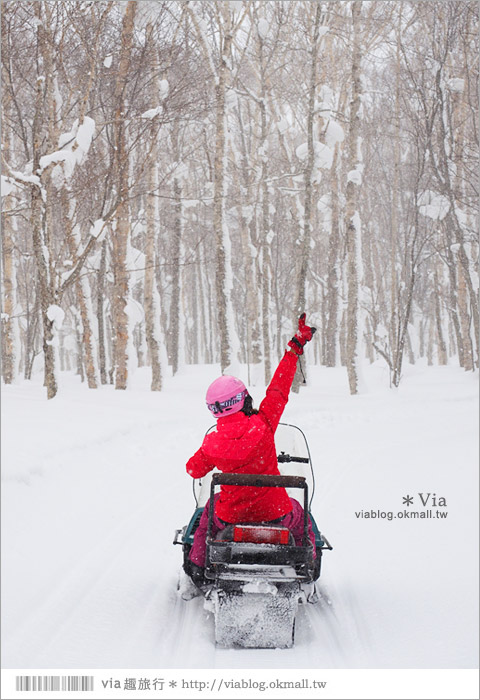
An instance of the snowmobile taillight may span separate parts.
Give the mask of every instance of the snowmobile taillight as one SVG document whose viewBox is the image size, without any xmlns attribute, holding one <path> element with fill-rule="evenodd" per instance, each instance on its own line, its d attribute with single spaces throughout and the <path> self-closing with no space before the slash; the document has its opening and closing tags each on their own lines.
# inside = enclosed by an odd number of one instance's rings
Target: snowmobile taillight
<svg viewBox="0 0 480 700">
<path fill-rule="evenodd" d="M 282 527 L 274 527 L 251 525 L 236 525 L 234 528 L 233 541 L 236 542 L 262 543 L 275 544 L 289 544 L 289 529 Z"/>
</svg>

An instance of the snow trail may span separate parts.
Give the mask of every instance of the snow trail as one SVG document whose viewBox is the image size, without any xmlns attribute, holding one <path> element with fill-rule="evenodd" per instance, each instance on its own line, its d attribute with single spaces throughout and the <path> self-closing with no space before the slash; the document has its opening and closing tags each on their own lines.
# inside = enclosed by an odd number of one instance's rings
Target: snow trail
<svg viewBox="0 0 480 700">
<path fill-rule="evenodd" d="M 62 376 L 61 396 L 47 403 L 40 381 L 3 388 L 2 449 L 3 666 L 7 668 L 466 668 L 476 666 L 477 514 L 477 377 L 453 368 L 408 368 L 400 389 L 392 393 L 385 385 L 384 367 L 374 365 L 366 375 L 371 393 L 350 398 L 344 371 L 311 367 L 310 386 L 291 398 L 283 419 L 302 428 L 309 442 L 317 482 L 312 512 L 335 549 L 324 554 L 318 604 L 299 605 L 294 648 L 282 650 L 219 649 L 214 644 L 214 621 L 200 597 L 184 602 L 176 592 L 182 557 L 181 547 L 172 546 L 174 531 L 188 522 L 194 509 L 191 479 L 185 474 L 185 462 L 197 448 L 211 420 L 203 404 L 204 390 L 218 367 L 186 368 L 178 377 L 167 379 L 164 392 L 148 392 L 149 372 L 138 372 L 131 391 L 115 392 L 109 387 L 90 392 L 73 377 Z M 357 518 L 358 512 L 406 510 L 401 499 L 410 493 L 420 509 L 418 492 L 446 497 L 447 520 Z M 198 402 L 183 400 L 186 394 L 199 396 Z M 263 391 L 254 387 L 254 398 Z"/>
</svg>

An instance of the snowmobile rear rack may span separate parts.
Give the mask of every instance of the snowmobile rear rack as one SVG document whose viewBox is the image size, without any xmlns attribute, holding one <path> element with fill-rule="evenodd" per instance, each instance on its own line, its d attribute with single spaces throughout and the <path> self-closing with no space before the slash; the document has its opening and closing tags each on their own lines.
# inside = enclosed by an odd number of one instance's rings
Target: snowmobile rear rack
<svg viewBox="0 0 480 700">
<path fill-rule="evenodd" d="M 214 504 L 215 486 L 220 485 L 256 487 L 298 488 L 304 490 L 304 502 L 303 506 L 304 514 L 304 523 L 303 546 L 307 547 L 309 543 L 308 524 L 308 488 L 304 476 L 273 475 L 259 474 L 234 474 L 214 473 L 212 477 L 210 495 L 208 528 L 207 531 L 207 542 L 211 535 L 214 512 Z"/>
<path fill-rule="evenodd" d="M 301 488 L 305 489 L 306 481 L 303 476 L 274 475 L 262 474 L 252 474 L 216 473 L 212 475 L 212 486 L 223 484 L 226 485 L 252 486 L 268 487 Z"/>
</svg>

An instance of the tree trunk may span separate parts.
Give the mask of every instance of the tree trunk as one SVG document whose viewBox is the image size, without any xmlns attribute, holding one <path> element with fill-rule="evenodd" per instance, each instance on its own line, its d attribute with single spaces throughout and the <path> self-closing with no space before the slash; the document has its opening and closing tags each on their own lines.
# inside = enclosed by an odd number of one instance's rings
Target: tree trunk
<svg viewBox="0 0 480 700">
<path fill-rule="evenodd" d="M 156 307 L 155 268 L 156 262 L 155 251 L 157 214 L 157 189 L 158 183 L 157 171 L 158 167 L 157 158 L 158 118 L 154 118 L 150 129 L 151 145 L 147 175 L 146 218 L 145 267 L 144 292 L 146 339 L 150 358 L 152 375 L 151 380 L 151 391 L 160 391 L 162 387 L 162 381 L 159 344 L 160 338 L 160 326 L 159 311 Z M 150 33 L 149 39 L 151 55 L 151 69 L 153 77 L 151 108 L 155 109 L 160 98 L 159 77 L 159 69 L 157 55 L 157 49 Z"/>
<path fill-rule="evenodd" d="M 446 255 L 446 259 L 449 281 L 449 290 L 448 294 L 449 302 L 449 309 L 455 333 L 458 357 L 460 366 L 464 367 L 464 345 L 460 321 L 458 311 L 458 288 L 456 264 L 454 254 L 451 247 L 453 242 L 451 238 L 449 224 L 445 225 Z"/>
<path fill-rule="evenodd" d="M 441 297 L 438 279 L 438 274 L 437 267 L 435 264 L 434 275 L 434 289 L 433 300 L 434 304 L 437 333 L 438 357 L 438 361 L 440 365 L 447 365 L 447 350 L 444 338 L 440 302 Z"/>
<path fill-rule="evenodd" d="M 458 296 L 457 294 L 460 321 L 463 344 L 463 366 L 466 371 L 473 371 L 475 367 L 474 361 L 473 350 L 471 335 L 471 319 L 468 310 L 468 303 L 467 286 L 464 266 L 459 263 L 457 276 L 458 284 Z"/>
<path fill-rule="evenodd" d="M 183 328 L 181 302 L 182 270 L 182 230 L 183 232 L 181 189 L 180 183 L 178 178 L 174 178 L 173 187 L 173 201 L 175 210 L 173 232 L 173 246 L 172 257 L 173 261 L 172 278 L 172 295 L 170 317 L 171 353 L 172 371 L 175 376 L 180 365 L 184 363 L 184 359 L 182 349 L 184 340 L 183 335 Z"/>
<path fill-rule="evenodd" d="M 229 312 L 231 305 L 231 285 L 233 281 L 227 277 L 231 275 L 231 263 L 227 251 L 229 244 L 225 218 L 225 192 L 226 158 L 225 129 L 226 111 L 225 94 L 226 90 L 227 62 L 232 41 L 232 35 L 227 27 L 227 33 L 221 39 L 222 44 L 219 68 L 215 89 L 215 115 L 216 129 L 214 171 L 213 224 L 216 241 L 216 290 L 218 329 L 220 344 L 220 361 L 222 372 L 232 363 L 232 359 L 231 334 L 231 324 L 233 320 Z"/>
<path fill-rule="evenodd" d="M 253 243 L 249 227 L 249 220 L 243 210 L 243 206 L 240 216 L 241 235 L 246 298 L 246 361 L 250 373 L 250 364 L 259 364 L 261 357 L 258 300 L 257 288 L 258 284 L 255 266 L 252 256 Z M 242 159 L 241 180 L 243 193 L 248 193 L 250 184 L 249 171 L 249 164 L 245 134 L 245 130 L 240 106 L 237 112 L 240 131 L 239 135 L 240 139 Z M 242 205 L 248 205 L 249 199 L 242 197 Z"/>
<path fill-rule="evenodd" d="M 399 197 L 400 175 L 400 97 L 401 91 L 400 58 L 402 13 L 402 8 L 400 5 L 396 37 L 395 88 L 393 154 L 393 175 L 392 190 L 390 244 L 390 317 L 389 330 L 392 366 L 397 366 L 397 359 L 396 355 L 400 330 L 399 325 L 399 307 L 400 303 L 397 274 L 397 252 L 399 236 Z"/>
<path fill-rule="evenodd" d="M 258 51 L 260 68 L 260 82 L 261 98 L 259 103 L 261 122 L 260 147 L 259 151 L 261 163 L 261 181 L 260 185 L 261 197 L 261 262 L 262 268 L 261 273 L 262 283 L 262 330 L 265 385 L 268 385 L 272 377 L 271 360 L 270 313 L 270 221 L 267 159 L 267 146 L 266 79 L 263 40 L 259 35 Z"/>
<path fill-rule="evenodd" d="M 324 356 L 324 362 L 327 367 L 336 367 L 337 353 L 337 338 L 339 322 L 338 315 L 338 302 L 339 298 L 338 281 L 338 271 L 340 251 L 340 239 L 338 177 L 337 171 L 339 158 L 339 146 L 335 145 L 334 157 L 332 166 L 331 189 L 331 227 L 328 248 L 327 292 L 326 305 L 326 322 Z"/>
<path fill-rule="evenodd" d="M 307 276 L 311 252 L 311 228 L 313 181 L 313 172 L 315 159 L 314 140 L 314 128 L 315 98 L 317 87 L 317 69 L 320 19 L 323 5 L 318 1 L 315 6 L 315 13 L 311 51 L 307 122 L 307 158 L 304 173 L 304 189 L 305 193 L 304 202 L 303 238 L 301 243 L 300 264 L 297 283 L 297 296 L 295 310 L 294 329 L 300 315 L 307 310 L 306 306 L 307 302 L 306 296 Z M 292 387 L 293 391 L 298 391 L 301 383 L 305 382 L 306 372 L 305 365 L 302 374 L 300 362 L 298 363 L 297 370 Z"/>
<path fill-rule="evenodd" d="M 44 385 L 47 390 L 47 399 L 55 398 L 58 388 L 55 363 L 55 350 L 53 344 L 53 322 L 48 315 L 49 307 L 56 302 L 53 281 L 50 276 L 49 262 L 46 258 L 46 253 L 51 258 L 48 243 L 48 233 L 45 229 L 46 216 L 44 200 L 45 191 L 40 185 L 32 184 L 31 189 L 31 220 L 33 247 L 37 276 L 37 289 L 43 329 L 42 345 L 44 356 Z M 44 74 L 43 58 L 48 52 L 42 14 L 42 3 L 35 3 L 35 14 L 38 22 L 37 29 L 38 56 L 36 97 L 33 124 L 33 172 L 38 172 L 43 132 L 42 126 L 47 116 L 44 111 L 43 82 L 41 78 Z"/>
<path fill-rule="evenodd" d="M 358 394 L 360 378 L 359 373 L 359 282 L 360 242 L 361 233 L 360 228 L 360 219 L 358 213 L 358 180 L 350 174 L 356 170 L 359 152 L 361 83 L 360 70 L 361 54 L 359 28 L 358 26 L 361 14 L 361 3 L 357 0 L 352 5 L 353 39 L 352 71 L 352 94 L 350 108 L 348 146 L 348 162 L 349 174 L 346 191 L 346 220 L 348 295 L 346 328 L 346 357 L 350 394 Z"/>
<path fill-rule="evenodd" d="M 75 334 L 77 349 L 76 359 L 77 363 L 77 368 L 76 373 L 80 378 L 81 383 L 85 382 L 84 364 L 82 336 L 79 319 L 80 320 L 78 312 L 74 312 Z"/>
<path fill-rule="evenodd" d="M 10 196 L 5 196 L 3 201 L 2 220 L 2 266 L 3 288 L 2 311 L 2 373 L 5 384 L 11 384 L 15 379 L 18 349 L 16 341 L 16 333 L 17 321 L 14 317 L 16 309 L 16 282 L 14 256 L 13 215 L 8 213 L 12 206 L 14 199 Z M 10 159 L 10 132 L 5 128 L 4 133 L 5 138 L 3 152 L 8 163 Z"/>
<path fill-rule="evenodd" d="M 124 118 L 125 102 L 125 86 L 127 79 L 133 40 L 134 21 L 137 4 L 134 0 L 128 0 L 122 23 L 122 34 L 118 72 L 115 88 L 115 102 L 116 106 L 114 127 L 115 167 L 118 205 L 116 213 L 116 224 L 112 243 L 114 287 L 113 292 L 113 314 L 115 329 L 115 389 L 126 390 L 128 381 L 128 365 L 129 321 L 127 309 L 129 294 L 129 273 L 127 269 L 127 254 L 130 232 L 130 212 L 128 199 L 129 189 L 128 177 L 129 173 L 125 131 L 126 125 Z"/>
<path fill-rule="evenodd" d="M 98 336 L 100 378 L 102 386 L 107 384 L 106 359 L 105 336 L 105 323 L 104 312 L 105 290 L 106 265 L 107 245 L 106 238 L 102 243 L 99 269 L 97 275 L 97 314 Z"/>
<path fill-rule="evenodd" d="M 86 374 L 88 387 L 96 389 L 98 385 L 97 350 L 95 336 L 93 332 L 93 310 L 89 283 L 86 275 L 79 275 L 75 281 L 75 291 L 79 308 L 82 327 L 82 340 Z M 65 235 L 74 266 L 77 262 L 81 241 L 78 228 L 72 226 L 72 222 L 75 205 L 73 201 L 69 202 L 67 188 L 62 188 L 62 195 L 65 225 Z"/>
<path fill-rule="evenodd" d="M 311 218 L 313 183 L 313 172 L 315 156 L 314 145 L 314 125 L 315 97 L 317 85 L 317 64 L 320 18 L 322 9 L 322 5 L 318 2 L 316 6 L 311 53 L 307 124 L 307 159 L 304 171 L 304 187 L 305 191 L 303 236 L 301 254 L 296 307 L 296 318 L 306 310 L 306 283 L 311 247 Z"/>
<path fill-rule="evenodd" d="M 457 274 L 458 284 L 458 298 L 459 312 L 464 354 L 464 367 L 466 371 L 473 371 L 475 367 L 474 349 L 472 341 L 471 322 L 473 317 L 473 325 L 477 346 L 477 359 L 479 350 L 478 345 L 480 341 L 479 335 L 478 300 L 470 274 L 470 262 L 465 250 L 463 231 L 455 213 L 455 227 L 457 231 L 457 241 L 459 245 L 459 262 Z M 465 187 L 465 168 L 463 156 L 465 152 L 465 125 L 467 118 L 465 104 L 460 98 L 458 92 L 452 96 L 453 106 L 452 123 L 456 115 L 459 124 L 456 137 L 452 133 L 452 138 L 458 150 L 458 155 L 454 154 L 456 166 L 455 187 L 455 200 L 466 198 Z M 472 312 L 469 315 L 469 298 Z"/>
<path fill-rule="evenodd" d="M 203 363 L 210 363 L 213 361 L 210 355 L 208 337 L 209 339 L 208 329 L 210 325 L 208 322 L 208 294 L 206 294 L 204 287 L 204 273 L 205 275 L 204 265 L 200 264 L 196 266 L 196 276 L 198 287 L 198 300 L 199 318 L 198 320 L 200 331 L 199 330 L 200 346 L 203 350 L 203 354 L 201 355 Z"/>
<path fill-rule="evenodd" d="M 395 349 L 395 363 L 393 366 L 393 375 L 392 382 L 395 387 L 398 387 L 401 379 L 402 366 L 408 330 L 408 326 L 412 307 L 414 290 L 416 279 L 416 267 L 414 261 L 414 254 L 412 249 L 411 259 L 410 278 L 407 287 L 407 299 L 403 318 L 399 319 L 399 328 L 398 343 Z"/>
</svg>

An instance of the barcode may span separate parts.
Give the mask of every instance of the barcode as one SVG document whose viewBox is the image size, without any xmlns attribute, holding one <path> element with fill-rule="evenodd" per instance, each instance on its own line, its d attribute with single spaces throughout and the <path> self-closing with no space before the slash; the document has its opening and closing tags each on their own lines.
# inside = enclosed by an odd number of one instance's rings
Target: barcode
<svg viewBox="0 0 480 700">
<path fill-rule="evenodd" d="M 16 676 L 16 691 L 94 691 L 94 676 Z"/>
</svg>

